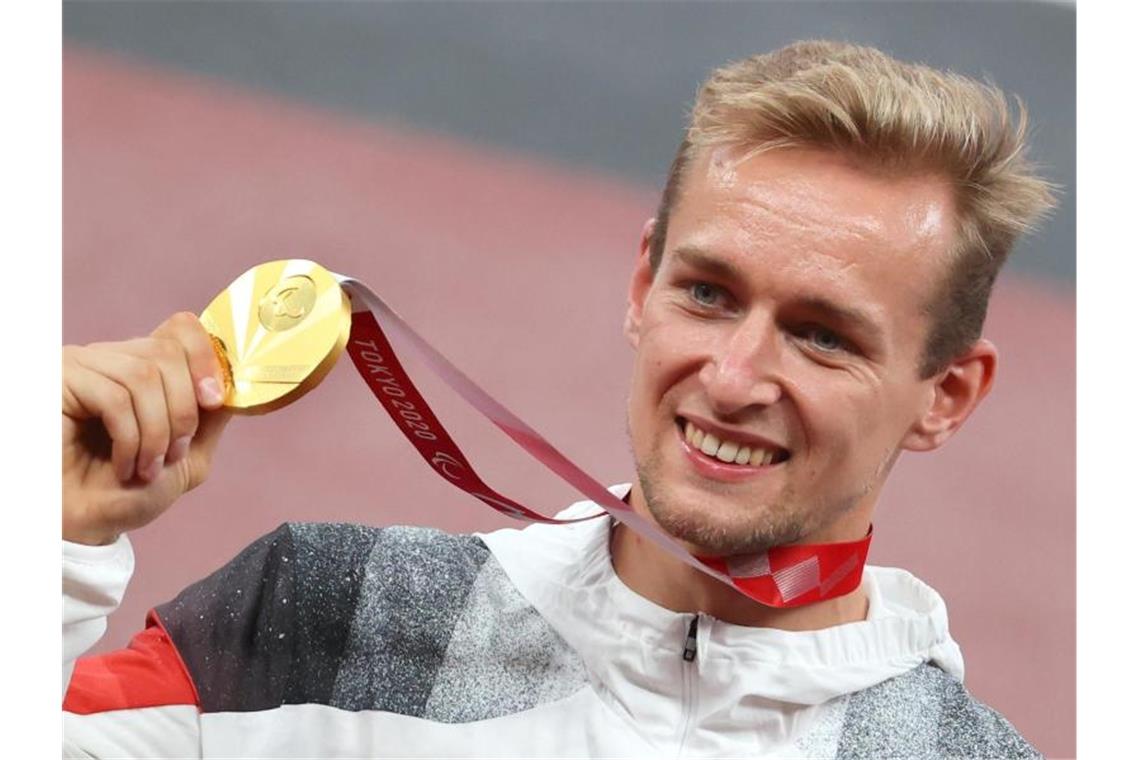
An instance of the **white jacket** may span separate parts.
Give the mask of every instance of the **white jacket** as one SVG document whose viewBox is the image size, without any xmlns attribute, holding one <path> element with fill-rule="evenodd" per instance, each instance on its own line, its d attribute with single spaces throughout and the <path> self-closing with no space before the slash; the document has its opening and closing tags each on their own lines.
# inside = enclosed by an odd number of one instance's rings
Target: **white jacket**
<svg viewBox="0 0 1140 760">
<path fill-rule="evenodd" d="M 663 609 L 630 591 L 613 572 L 609 552 L 609 517 L 565 526 L 538 525 L 458 537 L 423 528 L 369 528 L 341 525 L 285 525 L 252 545 L 227 566 L 154 611 L 132 650 L 79 662 L 65 705 L 65 752 L 73 756 L 252 757 L 500 756 L 913 757 L 1017 757 L 1037 754 L 1000 715 L 972 699 L 962 687 L 963 665 L 940 595 L 903 570 L 868 566 L 862 581 L 870 602 L 867 620 L 809 633 L 750 628 Z M 124 538 L 111 547 L 65 546 L 64 655 L 72 659 L 98 639 L 133 570 L 129 542 Z M 696 656 L 688 663 L 681 655 L 696 617 Z M 559 516 L 592 514 L 597 505 L 580 501 Z"/>
</svg>

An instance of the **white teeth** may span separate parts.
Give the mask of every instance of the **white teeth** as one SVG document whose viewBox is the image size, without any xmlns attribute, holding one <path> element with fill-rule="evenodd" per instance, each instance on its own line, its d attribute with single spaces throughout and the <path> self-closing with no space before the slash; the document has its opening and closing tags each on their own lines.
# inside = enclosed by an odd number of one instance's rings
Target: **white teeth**
<svg viewBox="0 0 1140 760">
<path fill-rule="evenodd" d="M 726 463 L 730 463 L 734 462 L 737 453 L 739 449 L 739 445 L 735 443 L 725 441 L 718 449 L 716 453 L 716 458 Z"/>
<path fill-rule="evenodd" d="M 720 446 L 720 440 L 714 435 L 706 432 L 704 438 L 700 446 L 700 450 L 705 454 L 714 457 Z"/>
<path fill-rule="evenodd" d="M 731 441 L 723 441 L 714 434 L 703 431 L 691 422 L 686 420 L 684 428 L 684 438 L 689 445 L 707 455 L 726 463 L 734 463 L 738 465 L 764 466 L 772 463 L 776 456 L 777 451 L 760 448 L 754 448 Z"/>
</svg>

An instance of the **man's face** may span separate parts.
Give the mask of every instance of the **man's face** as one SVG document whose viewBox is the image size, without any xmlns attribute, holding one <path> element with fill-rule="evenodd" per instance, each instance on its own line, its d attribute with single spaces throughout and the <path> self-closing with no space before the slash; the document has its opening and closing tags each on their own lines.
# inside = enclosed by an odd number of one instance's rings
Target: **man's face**
<svg viewBox="0 0 1140 760">
<path fill-rule="evenodd" d="M 646 237 L 632 285 L 627 331 L 637 351 L 629 405 L 629 428 L 642 494 L 652 519 L 698 553 L 724 555 L 756 552 L 779 544 L 856 539 L 851 526 L 865 525 L 887 472 L 935 398 L 936 379 L 920 380 L 918 370 L 928 324 L 922 307 L 941 280 L 952 241 L 953 201 L 949 187 L 932 177 L 889 178 L 858 169 L 837 154 L 799 149 L 770 151 L 743 161 L 739 152 L 723 149 L 705 153 L 689 167 L 669 223 L 663 258 L 655 278 L 649 271 Z"/>
</svg>

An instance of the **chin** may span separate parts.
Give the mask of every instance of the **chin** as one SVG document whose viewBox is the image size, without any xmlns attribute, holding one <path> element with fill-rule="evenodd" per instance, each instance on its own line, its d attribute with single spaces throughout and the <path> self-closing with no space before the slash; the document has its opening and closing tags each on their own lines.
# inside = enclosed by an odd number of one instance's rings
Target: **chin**
<svg viewBox="0 0 1140 760">
<path fill-rule="evenodd" d="M 677 490 L 664 488 L 647 473 L 639 472 L 639 480 L 651 518 L 663 530 L 685 544 L 692 553 L 703 556 L 728 556 L 760 553 L 774 546 L 794 543 L 804 536 L 802 522 L 782 505 L 742 505 L 730 494 L 685 494 Z"/>
</svg>

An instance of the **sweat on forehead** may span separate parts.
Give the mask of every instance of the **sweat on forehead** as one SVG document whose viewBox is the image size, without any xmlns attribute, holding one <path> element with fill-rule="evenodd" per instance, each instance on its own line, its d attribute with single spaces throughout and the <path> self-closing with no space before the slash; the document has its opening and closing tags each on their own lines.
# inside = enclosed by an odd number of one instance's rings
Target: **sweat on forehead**
<svg viewBox="0 0 1140 760">
<path fill-rule="evenodd" d="M 867 172 L 861 164 L 838 152 L 807 148 L 788 148 L 759 152 L 736 147 L 720 146 L 698 152 L 686 171 L 670 214 L 675 217 L 692 206 L 703 214 L 726 216 L 730 205 L 735 207 L 732 216 L 759 238 L 777 228 L 809 241 L 814 237 L 822 243 L 845 239 L 879 240 L 884 254 L 921 248 L 948 262 L 953 243 L 955 197 L 949 181 L 928 172 L 903 175 L 885 175 L 879 172 Z"/>
</svg>

